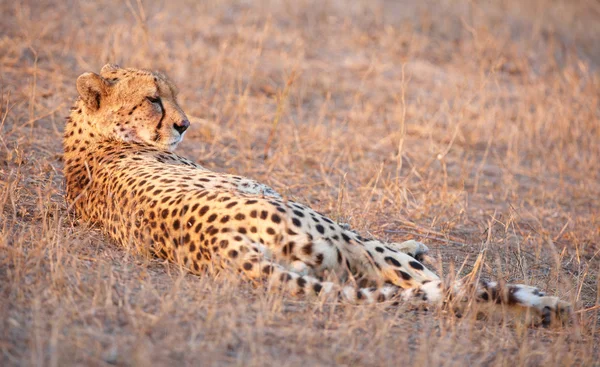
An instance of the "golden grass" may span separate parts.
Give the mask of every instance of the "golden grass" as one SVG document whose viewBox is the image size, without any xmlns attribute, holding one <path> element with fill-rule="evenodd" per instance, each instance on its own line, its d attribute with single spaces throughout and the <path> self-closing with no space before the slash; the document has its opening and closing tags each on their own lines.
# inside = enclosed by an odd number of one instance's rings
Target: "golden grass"
<svg viewBox="0 0 600 367">
<path fill-rule="evenodd" d="M 19 1 L 0 4 L 0 365 L 168 365 L 179 363 L 198 365 L 459 365 L 591 365 L 597 363 L 600 214 L 600 47 L 600 8 L 596 1 L 422 1 L 314 0 L 202 1 L 174 0 L 167 4 L 129 1 Z M 184 274 L 175 266 L 148 260 L 110 243 L 95 230 L 76 222 L 66 209 L 60 159 L 62 122 L 75 95 L 74 80 L 81 72 L 96 71 L 106 62 L 165 70 L 181 89 L 180 101 L 194 123 L 178 152 L 216 170 L 248 175 L 361 230 L 388 240 L 420 239 L 442 258 L 446 275 L 464 264 L 461 273 L 468 273 L 480 251 L 485 250 L 484 276 L 534 284 L 575 303 L 579 311 L 570 326 L 560 329 L 536 329 L 384 305 L 362 306 L 317 302 L 273 294 L 233 277 L 202 278 Z"/>
</svg>

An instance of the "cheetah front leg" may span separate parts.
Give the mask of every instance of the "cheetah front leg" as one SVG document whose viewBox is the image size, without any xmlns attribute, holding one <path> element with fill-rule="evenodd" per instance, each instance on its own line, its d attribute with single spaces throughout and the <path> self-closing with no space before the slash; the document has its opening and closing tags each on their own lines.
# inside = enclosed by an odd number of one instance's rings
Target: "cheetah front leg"
<svg viewBox="0 0 600 367">
<path fill-rule="evenodd" d="M 393 301 L 416 307 L 423 306 L 431 306 L 444 308 L 452 311 L 455 315 L 459 316 L 465 313 L 470 305 L 478 315 L 494 318 L 507 316 L 519 318 L 526 324 L 548 326 L 552 324 L 564 324 L 568 322 L 571 311 L 570 304 L 556 297 L 546 296 L 535 287 L 518 284 L 510 284 L 500 287 L 494 282 L 481 282 L 474 293 L 466 290 L 470 288 L 458 283 L 451 287 L 445 287 L 441 280 L 437 280 L 406 289 L 391 285 L 386 285 L 380 288 L 360 288 L 344 287 L 342 292 L 345 299 L 355 303 L 369 303 Z M 472 299 L 476 302 L 468 302 Z"/>
<path fill-rule="evenodd" d="M 456 306 L 454 308 L 460 310 L 473 296 L 475 301 L 475 310 L 479 313 L 488 314 L 503 314 L 505 310 L 510 314 L 521 317 L 526 324 L 547 326 L 553 323 L 568 323 L 571 311 L 571 305 L 557 297 L 547 296 L 536 287 L 520 284 L 504 284 L 496 282 L 479 281 L 474 285 L 457 281 L 453 291 L 454 300 L 450 301 Z"/>
<path fill-rule="evenodd" d="M 526 316 L 525 321 L 531 324 L 548 325 L 555 321 L 564 322 L 569 318 L 570 305 L 556 297 L 547 296 L 534 287 L 518 284 L 509 284 L 505 285 L 494 282 L 455 281 L 448 285 L 425 267 L 417 258 L 426 254 L 427 247 L 413 240 L 400 244 L 384 244 L 375 240 L 363 242 L 362 251 L 368 256 L 359 256 L 362 252 L 355 252 L 354 257 L 364 261 L 354 262 L 360 267 L 362 273 L 378 275 L 386 283 L 390 284 L 382 288 L 360 289 L 356 293 L 344 288 L 347 297 L 357 301 L 377 301 L 395 299 L 414 304 L 426 304 L 447 307 L 458 313 L 463 313 L 468 305 L 475 305 L 481 312 L 499 314 L 504 309 Z"/>
</svg>

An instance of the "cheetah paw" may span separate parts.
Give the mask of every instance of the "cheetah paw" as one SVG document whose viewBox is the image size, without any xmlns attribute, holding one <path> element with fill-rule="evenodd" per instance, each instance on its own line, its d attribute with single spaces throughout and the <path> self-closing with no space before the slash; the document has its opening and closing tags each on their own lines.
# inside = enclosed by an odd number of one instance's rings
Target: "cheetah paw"
<svg viewBox="0 0 600 367">
<path fill-rule="evenodd" d="M 550 326 L 552 324 L 566 324 L 569 320 L 572 312 L 570 303 L 559 299 L 558 297 L 546 296 L 542 296 L 536 308 L 540 311 L 541 323 L 544 327 Z"/>
</svg>

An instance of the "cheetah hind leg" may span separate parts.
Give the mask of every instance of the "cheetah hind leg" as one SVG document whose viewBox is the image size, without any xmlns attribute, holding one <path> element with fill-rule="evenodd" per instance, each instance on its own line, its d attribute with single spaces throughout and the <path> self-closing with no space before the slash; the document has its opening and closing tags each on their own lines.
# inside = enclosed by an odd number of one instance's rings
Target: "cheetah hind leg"
<svg viewBox="0 0 600 367">
<path fill-rule="evenodd" d="M 329 294 L 339 291 L 339 287 L 336 283 L 321 281 L 308 274 L 297 266 L 288 268 L 277 262 L 272 259 L 270 251 L 263 245 L 259 243 L 255 243 L 245 236 L 239 235 L 232 235 L 232 236 L 220 238 L 220 243 L 228 243 L 227 247 L 224 248 L 220 247 L 221 257 L 223 262 L 222 267 L 226 268 L 232 266 L 251 280 L 256 281 L 263 280 L 267 280 L 269 287 L 279 287 L 292 294 L 297 295 L 310 295 Z"/>
<path fill-rule="evenodd" d="M 383 302 L 391 300 L 421 304 L 425 301 L 436 302 L 441 300 L 440 287 L 436 285 L 439 281 L 422 285 L 416 289 L 403 289 L 390 283 L 381 287 L 364 288 L 347 285 L 342 287 L 339 283 L 335 282 L 322 281 L 310 275 L 307 264 L 302 265 L 300 261 L 285 265 L 278 263 L 272 259 L 272 255 L 267 247 L 259 243 L 252 242 L 247 236 L 233 235 L 219 238 L 221 244 L 225 239 L 228 247 L 221 247 L 221 258 L 226 258 L 223 268 L 234 266 L 250 280 L 267 280 L 269 287 L 279 287 L 294 295 L 333 295 L 339 301 L 353 303 L 372 303 Z"/>
<path fill-rule="evenodd" d="M 343 286 L 336 282 L 322 281 L 310 275 L 309 266 L 299 261 L 294 262 L 285 266 L 272 260 L 269 250 L 263 244 L 251 242 L 248 238 L 244 237 L 243 243 L 235 251 L 246 254 L 236 258 L 235 264 L 243 274 L 252 280 L 267 280 L 270 286 L 280 287 L 294 295 L 332 295 L 336 300 L 353 304 L 376 303 L 388 301 L 396 301 L 413 305 L 422 305 L 423 301 L 427 301 L 440 303 L 442 297 L 438 281 L 422 285 L 417 288 L 403 289 L 390 283 L 380 287 L 365 288 L 349 285 Z"/>
</svg>

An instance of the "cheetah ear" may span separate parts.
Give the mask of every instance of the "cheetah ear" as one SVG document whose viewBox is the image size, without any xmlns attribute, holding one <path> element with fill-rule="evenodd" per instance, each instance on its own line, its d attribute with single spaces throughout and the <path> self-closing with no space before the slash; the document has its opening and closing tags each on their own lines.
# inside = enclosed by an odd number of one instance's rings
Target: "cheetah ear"
<svg viewBox="0 0 600 367">
<path fill-rule="evenodd" d="M 89 109 L 95 111 L 100 108 L 101 99 L 107 94 L 107 85 L 104 78 L 94 73 L 84 73 L 77 78 L 77 89 L 81 98 Z"/>
<path fill-rule="evenodd" d="M 104 75 L 112 71 L 116 71 L 116 70 L 120 69 L 119 65 L 110 63 L 108 63 L 102 67 L 101 71 L 101 75 L 105 76 Z"/>
</svg>

